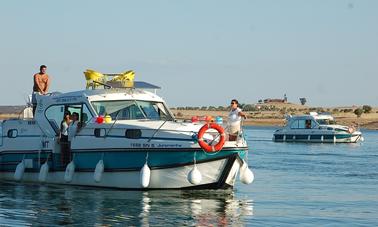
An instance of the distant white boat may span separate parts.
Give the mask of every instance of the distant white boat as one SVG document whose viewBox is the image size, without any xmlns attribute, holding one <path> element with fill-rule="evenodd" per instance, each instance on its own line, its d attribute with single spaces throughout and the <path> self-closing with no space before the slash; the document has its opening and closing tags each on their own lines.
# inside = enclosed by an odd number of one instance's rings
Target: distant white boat
<svg viewBox="0 0 378 227">
<path fill-rule="evenodd" d="M 309 115 L 293 116 L 287 116 L 287 124 L 281 129 L 276 130 L 273 137 L 273 141 L 278 142 L 300 142 L 323 143 L 355 143 L 359 141 L 363 141 L 362 133 L 354 128 L 355 127 L 350 127 L 336 124 L 334 118 L 329 114 L 319 114 L 315 112 L 311 112 Z"/>
</svg>

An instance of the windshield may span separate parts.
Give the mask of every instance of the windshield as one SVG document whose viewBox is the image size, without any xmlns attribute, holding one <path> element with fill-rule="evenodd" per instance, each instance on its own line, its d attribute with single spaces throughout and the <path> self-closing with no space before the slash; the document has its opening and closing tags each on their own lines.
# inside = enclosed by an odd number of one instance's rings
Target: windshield
<svg viewBox="0 0 378 227">
<path fill-rule="evenodd" d="M 325 119 L 316 119 L 316 120 L 319 124 L 320 125 L 333 125 L 337 123 L 333 120 Z"/>
<path fill-rule="evenodd" d="M 110 115 L 112 119 L 125 120 L 140 119 L 163 120 L 173 120 L 173 118 L 163 103 L 159 102 L 146 101 L 126 100 L 119 100 L 115 101 L 97 101 L 91 102 L 94 108 L 98 115 Z"/>
</svg>

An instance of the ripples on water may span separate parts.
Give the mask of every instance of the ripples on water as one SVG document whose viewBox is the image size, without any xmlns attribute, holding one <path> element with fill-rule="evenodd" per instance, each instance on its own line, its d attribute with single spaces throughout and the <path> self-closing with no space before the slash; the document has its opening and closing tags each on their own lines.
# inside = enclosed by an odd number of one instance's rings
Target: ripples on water
<svg viewBox="0 0 378 227">
<path fill-rule="evenodd" d="M 246 130 L 250 148 L 248 162 L 255 175 L 255 181 L 250 185 L 243 185 L 238 181 L 234 190 L 170 191 L 157 191 L 141 192 L 62 186 L 0 182 L 0 226 L 58 226 L 62 225 L 75 226 L 230 226 L 252 225 L 257 226 L 297 225 L 328 226 L 364 225 L 375 226 L 378 222 L 378 131 L 364 131 L 365 142 L 361 144 L 317 144 L 273 143 L 271 140 L 274 128 L 251 128 Z"/>
<path fill-rule="evenodd" d="M 146 192 L 96 189 L 81 187 L 45 186 L 31 184 L 25 185 L 10 183 L 4 183 L 2 187 L 0 203 L 0 221 L 2 226 L 7 225 L 12 226 L 16 225 L 25 226 L 34 224 L 45 226 L 63 225 L 94 226 L 121 225 L 134 226 L 145 225 L 158 226 L 207 225 L 211 224 L 232 225 L 243 225 L 240 215 L 253 215 L 253 202 L 247 199 L 237 200 L 232 190 L 220 191 L 207 190 L 199 191 L 152 191 Z"/>
</svg>

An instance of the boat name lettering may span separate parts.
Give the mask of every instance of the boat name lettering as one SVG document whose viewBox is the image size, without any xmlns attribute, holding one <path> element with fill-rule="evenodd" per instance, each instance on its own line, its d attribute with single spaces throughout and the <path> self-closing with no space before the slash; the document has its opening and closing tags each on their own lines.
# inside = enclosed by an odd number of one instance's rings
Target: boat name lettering
<svg viewBox="0 0 378 227">
<path fill-rule="evenodd" d="M 80 96 L 66 96 L 68 97 L 64 97 L 56 98 L 56 102 L 58 103 L 63 102 L 76 102 Z"/>
<path fill-rule="evenodd" d="M 35 125 L 35 121 L 33 120 L 29 121 L 28 120 L 28 125 Z"/>
<path fill-rule="evenodd" d="M 49 146 L 49 141 L 42 141 L 42 148 L 48 148 Z"/>
<path fill-rule="evenodd" d="M 179 148 L 183 146 L 179 144 L 158 144 L 142 143 L 131 143 L 130 145 L 131 147 L 142 148 Z"/>
</svg>

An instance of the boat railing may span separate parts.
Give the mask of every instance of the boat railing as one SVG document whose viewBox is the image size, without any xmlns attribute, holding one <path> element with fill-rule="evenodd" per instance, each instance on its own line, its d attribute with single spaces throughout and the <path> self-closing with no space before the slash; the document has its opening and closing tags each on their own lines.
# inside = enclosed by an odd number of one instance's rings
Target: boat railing
<svg viewBox="0 0 378 227">
<path fill-rule="evenodd" d="M 148 137 L 148 142 L 149 142 L 155 138 L 157 139 L 161 138 L 157 135 L 160 133 L 174 133 L 177 135 L 181 135 L 180 138 L 186 140 L 196 142 L 198 138 L 198 131 L 188 130 L 165 129 L 160 128 L 165 124 L 161 124 L 160 127 L 156 128 L 140 128 L 140 130 L 147 132 L 151 132 L 150 136 L 146 136 Z M 110 126 L 109 128 L 102 128 L 105 130 L 104 133 L 102 137 L 106 138 L 106 137 L 110 136 L 110 131 L 125 130 L 129 129 L 127 128 L 115 128 Z M 208 131 L 207 133 L 213 136 L 213 142 L 219 138 L 220 134 L 214 131 L 215 132 Z M 242 128 L 237 137 L 238 138 L 237 140 L 244 137 L 244 132 Z M 227 126 L 223 129 L 225 129 L 225 134 L 228 134 L 228 126 Z M 86 129 L 95 129 L 100 128 L 97 126 L 95 127 L 90 127 Z M 84 135 L 82 130 L 76 135 Z"/>
<path fill-rule="evenodd" d="M 150 138 L 149 137 L 148 142 L 150 142 L 158 132 L 161 128 L 167 121 L 166 119 L 154 132 Z"/>
<path fill-rule="evenodd" d="M 196 138 L 198 132 L 190 130 L 184 130 L 166 129 L 162 129 L 156 130 L 159 128 L 139 128 L 140 130 L 147 131 L 151 131 L 153 135 L 154 134 L 155 134 L 154 137 L 160 132 L 167 132 L 176 133 L 180 133 L 184 135 L 190 136 L 191 139 Z M 105 130 L 105 134 L 102 136 L 105 137 L 110 136 L 109 131 L 125 130 L 130 129 L 137 129 L 137 127 L 125 128 L 117 128 L 111 127 L 111 126 L 107 128 L 97 125 L 96 127 L 92 127 L 87 125 L 87 126 L 84 127 L 88 129 L 88 130 L 92 129 L 96 129 L 101 128 Z M 83 127 L 78 133 L 77 135 L 83 134 L 84 132 Z"/>
</svg>

